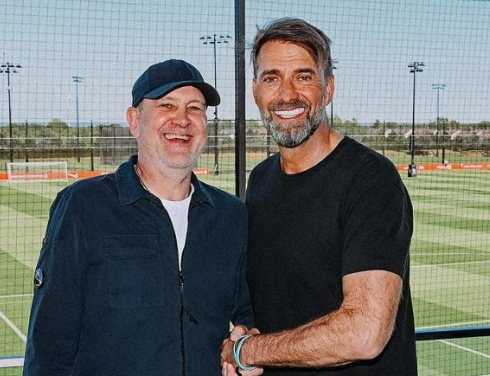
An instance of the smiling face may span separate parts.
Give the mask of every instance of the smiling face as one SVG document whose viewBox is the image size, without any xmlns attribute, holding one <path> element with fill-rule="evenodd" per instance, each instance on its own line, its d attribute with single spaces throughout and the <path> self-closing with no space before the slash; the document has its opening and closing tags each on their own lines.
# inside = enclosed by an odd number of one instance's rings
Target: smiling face
<svg viewBox="0 0 490 376">
<path fill-rule="evenodd" d="M 255 101 L 261 113 L 262 120 L 272 136 L 279 145 L 288 148 L 294 148 L 310 138 L 321 124 L 327 124 L 327 116 L 325 106 L 330 102 L 333 89 L 333 77 L 329 78 L 326 85 L 327 78 L 320 71 L 308 51 L 297 44 L 279 41 L 270 41 L 263 45 L 257 58 L 257 74 L 253 84 L 253 90 Z"/>
<path fill-rule="evenodd" d="M 127 112 L 127 119 L 131 132 L 138 142 L 139 154 L 138 163 L 142 163 L 148 168 L 160 170 L 164 169 L 183 170 L 188 173 L 195 165 L 206 143 L 207 131 L 206 103 L 203 94 L 197 88 L 190 86 L 186 86 L 175 89 L 161 98 L 153 100 L 144 98 L 137 107 L 130 107 Z"/>
</svg>

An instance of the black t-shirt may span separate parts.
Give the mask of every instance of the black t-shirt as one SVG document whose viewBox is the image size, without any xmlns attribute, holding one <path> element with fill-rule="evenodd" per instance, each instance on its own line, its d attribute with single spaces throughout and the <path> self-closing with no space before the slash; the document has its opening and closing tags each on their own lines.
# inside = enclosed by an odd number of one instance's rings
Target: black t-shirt
<svg viewBox="0 0 490 376">
<path fill-rule="evenodd" d="M 268 369 L 265 374 L 286 375 L 416 375 L 414 322 L 409 287 L 409 248 L 413 225 L 411 201 L 397 170 L 388 159 L 348 137 L 344 137 L 340 144 L 322 161 L 307 171 L 289 176 L 281 171 L 279 154 L 270 157 L 258 165 L 251 173 L 247 190 L 246 203 L 249 209 L 249 245 L 247 274 L 255 313 L 255 324 L 263 333 L 293 328 L 338 309 L 342 301 L 342 277 L 351 273 L 368 270 L 386 270 L 400 275 L 404 281 L 403 298 L 399 308 L 394 335 L 381 356 L 371 362 L 355 363 L 344 367 L 319 370 L 281 369 Z"/>
</svg>

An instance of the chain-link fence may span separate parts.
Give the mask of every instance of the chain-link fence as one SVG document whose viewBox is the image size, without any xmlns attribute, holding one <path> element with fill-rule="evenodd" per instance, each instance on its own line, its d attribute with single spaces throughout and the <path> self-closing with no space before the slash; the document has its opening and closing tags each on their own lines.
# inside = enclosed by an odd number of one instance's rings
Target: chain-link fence
<svg viewBox="0 0 490 376">
<path fill-rule="evenodd" d="M 281 16 L 299 16 L 323 29 L 332 39 L 335 62 L 336 92 L 328 112 L 335 129 L 354 138 L 387 156 L 398 168 L 411 195 L 415 211 L 415 230 L 411 250 L 412 287 L 418 337 L 419 375 L 490 375 L 490 341 L 488 335 L 490 319 L 490 121 L 488 102 L 490 95 L 490 32 L 487 26 L 490 2 L 454 0 L 322 0 L 300 3 L 290 0 L 225 2 L 214 0 L 202 4 L 187 0 L 159 2 L 134 1 L 43 1 L 0 4 L 0 14 L 7 16 L 0 26 L 0 35 L 4 48 L 0 83 L 0 375 L 19 375 L 21 366 L 33 287 L 32 277 L 46 226 L 48 211 L 56 193 L 75 180 L 110 172 L 138 150 L 124 119 L 134 79 L 150 64 L 170 58 L 184 58 L 199 67 L 207 81 L 216 85 L 224 102 L 217 109 L 209 108 L 208 144 L 195 169 L 200 179 L 232 193 L 241 194 L 249 172 L 256 164 L 278 149 L 263 127 L 250 91 L 252 75 L 246 55 L 257 26 Z M 68 181 L 54 181 L 43 171 L 53 166 L 14 167 L 21 177 L 8 183 L 8 163 L 66 162 Z M 409 66 L 424 61 L 422 72 L 411 72 Z M 416 165 L 416 177 L 410 177 L 409 165 Z"/>
</svg>

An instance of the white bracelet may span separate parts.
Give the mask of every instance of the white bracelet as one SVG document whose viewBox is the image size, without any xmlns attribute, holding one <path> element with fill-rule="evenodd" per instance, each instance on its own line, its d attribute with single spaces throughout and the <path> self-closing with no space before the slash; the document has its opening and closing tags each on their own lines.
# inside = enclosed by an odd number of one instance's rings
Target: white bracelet
<svg viewBox="0 0 490 376">
<path fill-rule="evenodd" d="M 240 351 L 243 344 L 250 336 L 251 335 L 245 335 L 241 337 L 234 343 L 233 348 L 233 357 L 236 364 L 239 368 L 245 371 L 250 371 L 255 369 L 257 367 L 253 366 L 246 366 L 241 364 L 240 359 Z"/>
</svg>

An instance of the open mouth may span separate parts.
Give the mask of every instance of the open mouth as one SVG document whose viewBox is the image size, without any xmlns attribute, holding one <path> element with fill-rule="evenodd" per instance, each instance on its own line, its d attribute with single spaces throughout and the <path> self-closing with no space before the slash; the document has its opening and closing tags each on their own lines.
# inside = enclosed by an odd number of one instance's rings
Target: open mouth
<svg viewBox="0 0 490 376">
<path fill-rule="evenodd" d="M 282 118 L 289 119 L 289 118 L 293 118 L 305 112 L 305 108 L 301 107 L 302 108 L 297 108 L 290 110 L 277 110 L 273 113 Z"/>
<path fill-rule="evenodd" d="M 176 140 L 180 141 L 187 142 L 190 140 L 190 136 L 185 135 L 173 134 L 168 133 L 163 136 L 168 140 Z"/>
</svg>

